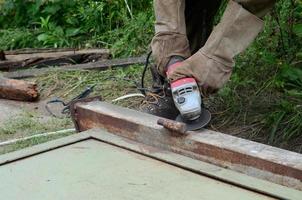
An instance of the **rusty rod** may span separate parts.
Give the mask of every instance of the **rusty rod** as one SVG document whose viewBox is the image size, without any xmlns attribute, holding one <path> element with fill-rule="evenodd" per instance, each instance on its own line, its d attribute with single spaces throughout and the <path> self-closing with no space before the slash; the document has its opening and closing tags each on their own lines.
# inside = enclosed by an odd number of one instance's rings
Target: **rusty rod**
<svg viewBox="0 0 302 200">
<path fill-rule="evenodd" d="M 187 125 L 184 123 L 171 120 L 162 118 L 160 118 L 159 120 L 158 118 L 157 124 L 162 126 L 167 129 L 171 131 L 174 131 L 178 133 L 185 134 L 187 131 Z"/>
</svg>

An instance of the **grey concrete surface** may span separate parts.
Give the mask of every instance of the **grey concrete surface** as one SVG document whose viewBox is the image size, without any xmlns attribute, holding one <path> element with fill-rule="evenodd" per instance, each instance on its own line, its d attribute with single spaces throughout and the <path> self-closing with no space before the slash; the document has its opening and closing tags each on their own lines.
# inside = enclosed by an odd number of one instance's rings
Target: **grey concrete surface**
<svg viewBox="0 0 302 200">
<path fill-rule="evenodd" d="M 23 108 L 23 106 L 22 104 L 15 101 L 4 100 L 0 99 L 0 125 L 4 123 L 3 122 L 10 118 L 10 117 L 15 116 L 21 113 Z"/>
<path fill-rule="evenodd" d="M 1 198 L 6 199 L 16 199 L 29 200 L 42 199 L 46 200 L 67 199 L 106 199 L 110 200 L 125 199 L 152 199 L 213 200 L 222 199 L 227 200 L 246 199 L 244 200 L 271 199 L 265 196 L 209 178 L 189 172 L 165 163 L 119 148 L 93 140 L 87 140 L 35 156 L 5 165 L 0 167 L 0 190 Z"/>
<path fill-rule="evenodd" d="M 50 115 L 46 110 L 45 107 L 46 102 L 50 100 L 45 100 L 37 102 L 32 103 L 28 102 L 15 101 L 9 100 L 0 99 L 0 126 L 9 119 L 13 117 L 17 117 L 19 115 L 23 112 L 32 112 L 38 114 L 43 119 L 49 119 Z M 57 108 L 53 108 L 56 110 L 57 112 Z"/>
</svg>

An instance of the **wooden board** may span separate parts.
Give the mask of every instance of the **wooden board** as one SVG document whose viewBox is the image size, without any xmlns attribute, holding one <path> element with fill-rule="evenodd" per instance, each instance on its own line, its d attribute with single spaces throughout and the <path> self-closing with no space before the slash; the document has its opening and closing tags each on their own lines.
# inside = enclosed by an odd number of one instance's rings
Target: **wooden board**
<svg viewBox="0 0 302 200">
<path fill-rule="evenodd" d="M 45 51 L 39 50 L 42 52 L 36 51 L 26 51 L 22 53 L 17 54 L 9 53 L 6 54 L 6 60 L 0 62 L 0 70 L 13 71 L 11 70 L 22 69 L 34 66 L 38 67 L 55 66 L 91 62 L 98 61 L 104 59 L 108 59 L 110 56 L 110 51 L 107 49 L 88 49 L 86 50 L 79 50 L 53 51 L 49 50 Z"/>
<path fill-rule="evenodd" d="M 67 71 L 88 70 L 106 70 L 111 68 L 122 67 L 126 67 L 130 65 L 139 64 L 140 64 L 144 63 L 146 58 L 144 55 L 140 57 L 125 58 L 117 59 L 107 60 L 90 63 L 71 65 L 63 67 L 58 68 L 58 67 L 54 68 L 54 67 L 49 68 L 35 69 L 30 69 L 11 72 L 3 73 L 3 77 L 4 76 L 8 78 L 13 78 L 18 79 L 35 77 L 43 75 L 53 71 Z"/>
</svg>

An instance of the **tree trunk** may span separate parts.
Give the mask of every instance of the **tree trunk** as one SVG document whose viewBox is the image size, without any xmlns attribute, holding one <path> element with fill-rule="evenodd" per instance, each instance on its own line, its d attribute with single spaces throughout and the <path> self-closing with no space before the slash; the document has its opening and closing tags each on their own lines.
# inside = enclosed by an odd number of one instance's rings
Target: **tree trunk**
<svg viewBox="0 0 302 200">
<path fill-rule="evenodd" d="M 34 101 L 38 100 L 39 96 L 38 90 L 37 89 L 37 85 L 34 83 L 24 81 L 20 80 L 8 79 L 1 77 L 0 78 L 0 98 L 23 101 Z"/>
</svg>

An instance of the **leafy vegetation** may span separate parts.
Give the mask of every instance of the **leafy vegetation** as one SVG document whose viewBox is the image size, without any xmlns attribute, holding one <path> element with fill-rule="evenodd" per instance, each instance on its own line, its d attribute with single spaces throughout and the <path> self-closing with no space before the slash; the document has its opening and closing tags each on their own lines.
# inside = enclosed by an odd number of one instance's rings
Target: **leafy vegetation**
<svg viewBox="0 0 302 200">
<path fill-rule="evenodd" d="M 144 40 L 145 44 L 152 34 L 152 24 L 153 20 L 152 15 L 152 1 L 148 0 L 135 1 L 133 0 L 88 0 L 78 1 L 56 0 L 37 0 L 33 1 L 25 0 L 7 0 L 0 2 L 0 8 L 2 15 L 0 15 L 0 29 L 6 29 L 0 35 L 2 43 L 9 38 L 8 43 L 1 46 L 4 50 L 29 47 L 66 47 L 64 46 L 73 47 L 103 47 L 120 46 L 122 41 L 132 42 L 134 49 Z M 23 35 L 24 41 L 14 40 L 10 33 L 14 33 L 14 28 L 17 28 L 17 33 L 25 29 L 27 33 Z M 136 34 L 143 35 L 140 40 L 136 40 L 132 39 Z M 141 53 L 141 51 L 133 50 L 130 54 Z M 126 52 L 117 52 L 118 56 Z M 18 38 L 22 39 L 20 34 Z"/>
<path fill-rule="evenodd" d="M 301 152 L 302 116 L 302 60 L 301 56 L 302 42 L 301 34 L 302 12 L 302 1 L 290 1 L 282 0 L 276 5 L 271 14 L 267 16 L 265 22 L 266 24 L 264 32 L 259 36 L 254 44 L 243 54 L 238 57 L 234 73 L 230 83 L 212 100 L 213 104 L 220 105 L 215 109 L 227 110 L 227 112 L 216 117 L 217 124 L 220 121 L 229 125 L 236 124 L 244 128 L 239 131 L 230 129 L 234 134 L 248 132 L 248 137 L 275 145 L 286 147 L 292 144 L 291 148 L 296 145 Z"/>
<path fill-rule="evenodd" d="M 265 19 L 265 29 L 249 49 L 238 57 L 231 81 L 217 94 L 208 99 L 207 103 L 214 114 L 213 129 L 270 144 L 302 152 L 302 8 L 302 0 L 280 0 L 272 11 Z M 80 1 L 48 0 L 23 1 L 19 0 L 0 0 L 0 47 L 5 50 L 21 48 L 36 47 L 105 47 L 111 49 L 115 57 L 138 55 L 146 52 L 153 35 L 153 18 L 152 0 L 84 0 Z M 135 90 L 130 80 L 139 81 L 140 68 L 132 67 L 125 70 L 110 71 L 97 73 L 83 72 L 50 73 L 49 75 L 38 78 L 43 96 L 47 98 L 51 94 L 68 98 L 78 92 L 87 85 L 102 82 L 96 89 L 96 94 L 100 93 L 106 100 L 110 100 L 124 93 Z M 127 106 L 136 107 L 139 103 L 139 99 L 137 102 L 129 101 Z M 63 85 L 66 90 L 60 91 Z M 115 94 L 111 91 L 115 87 Z"/>
</svg>

